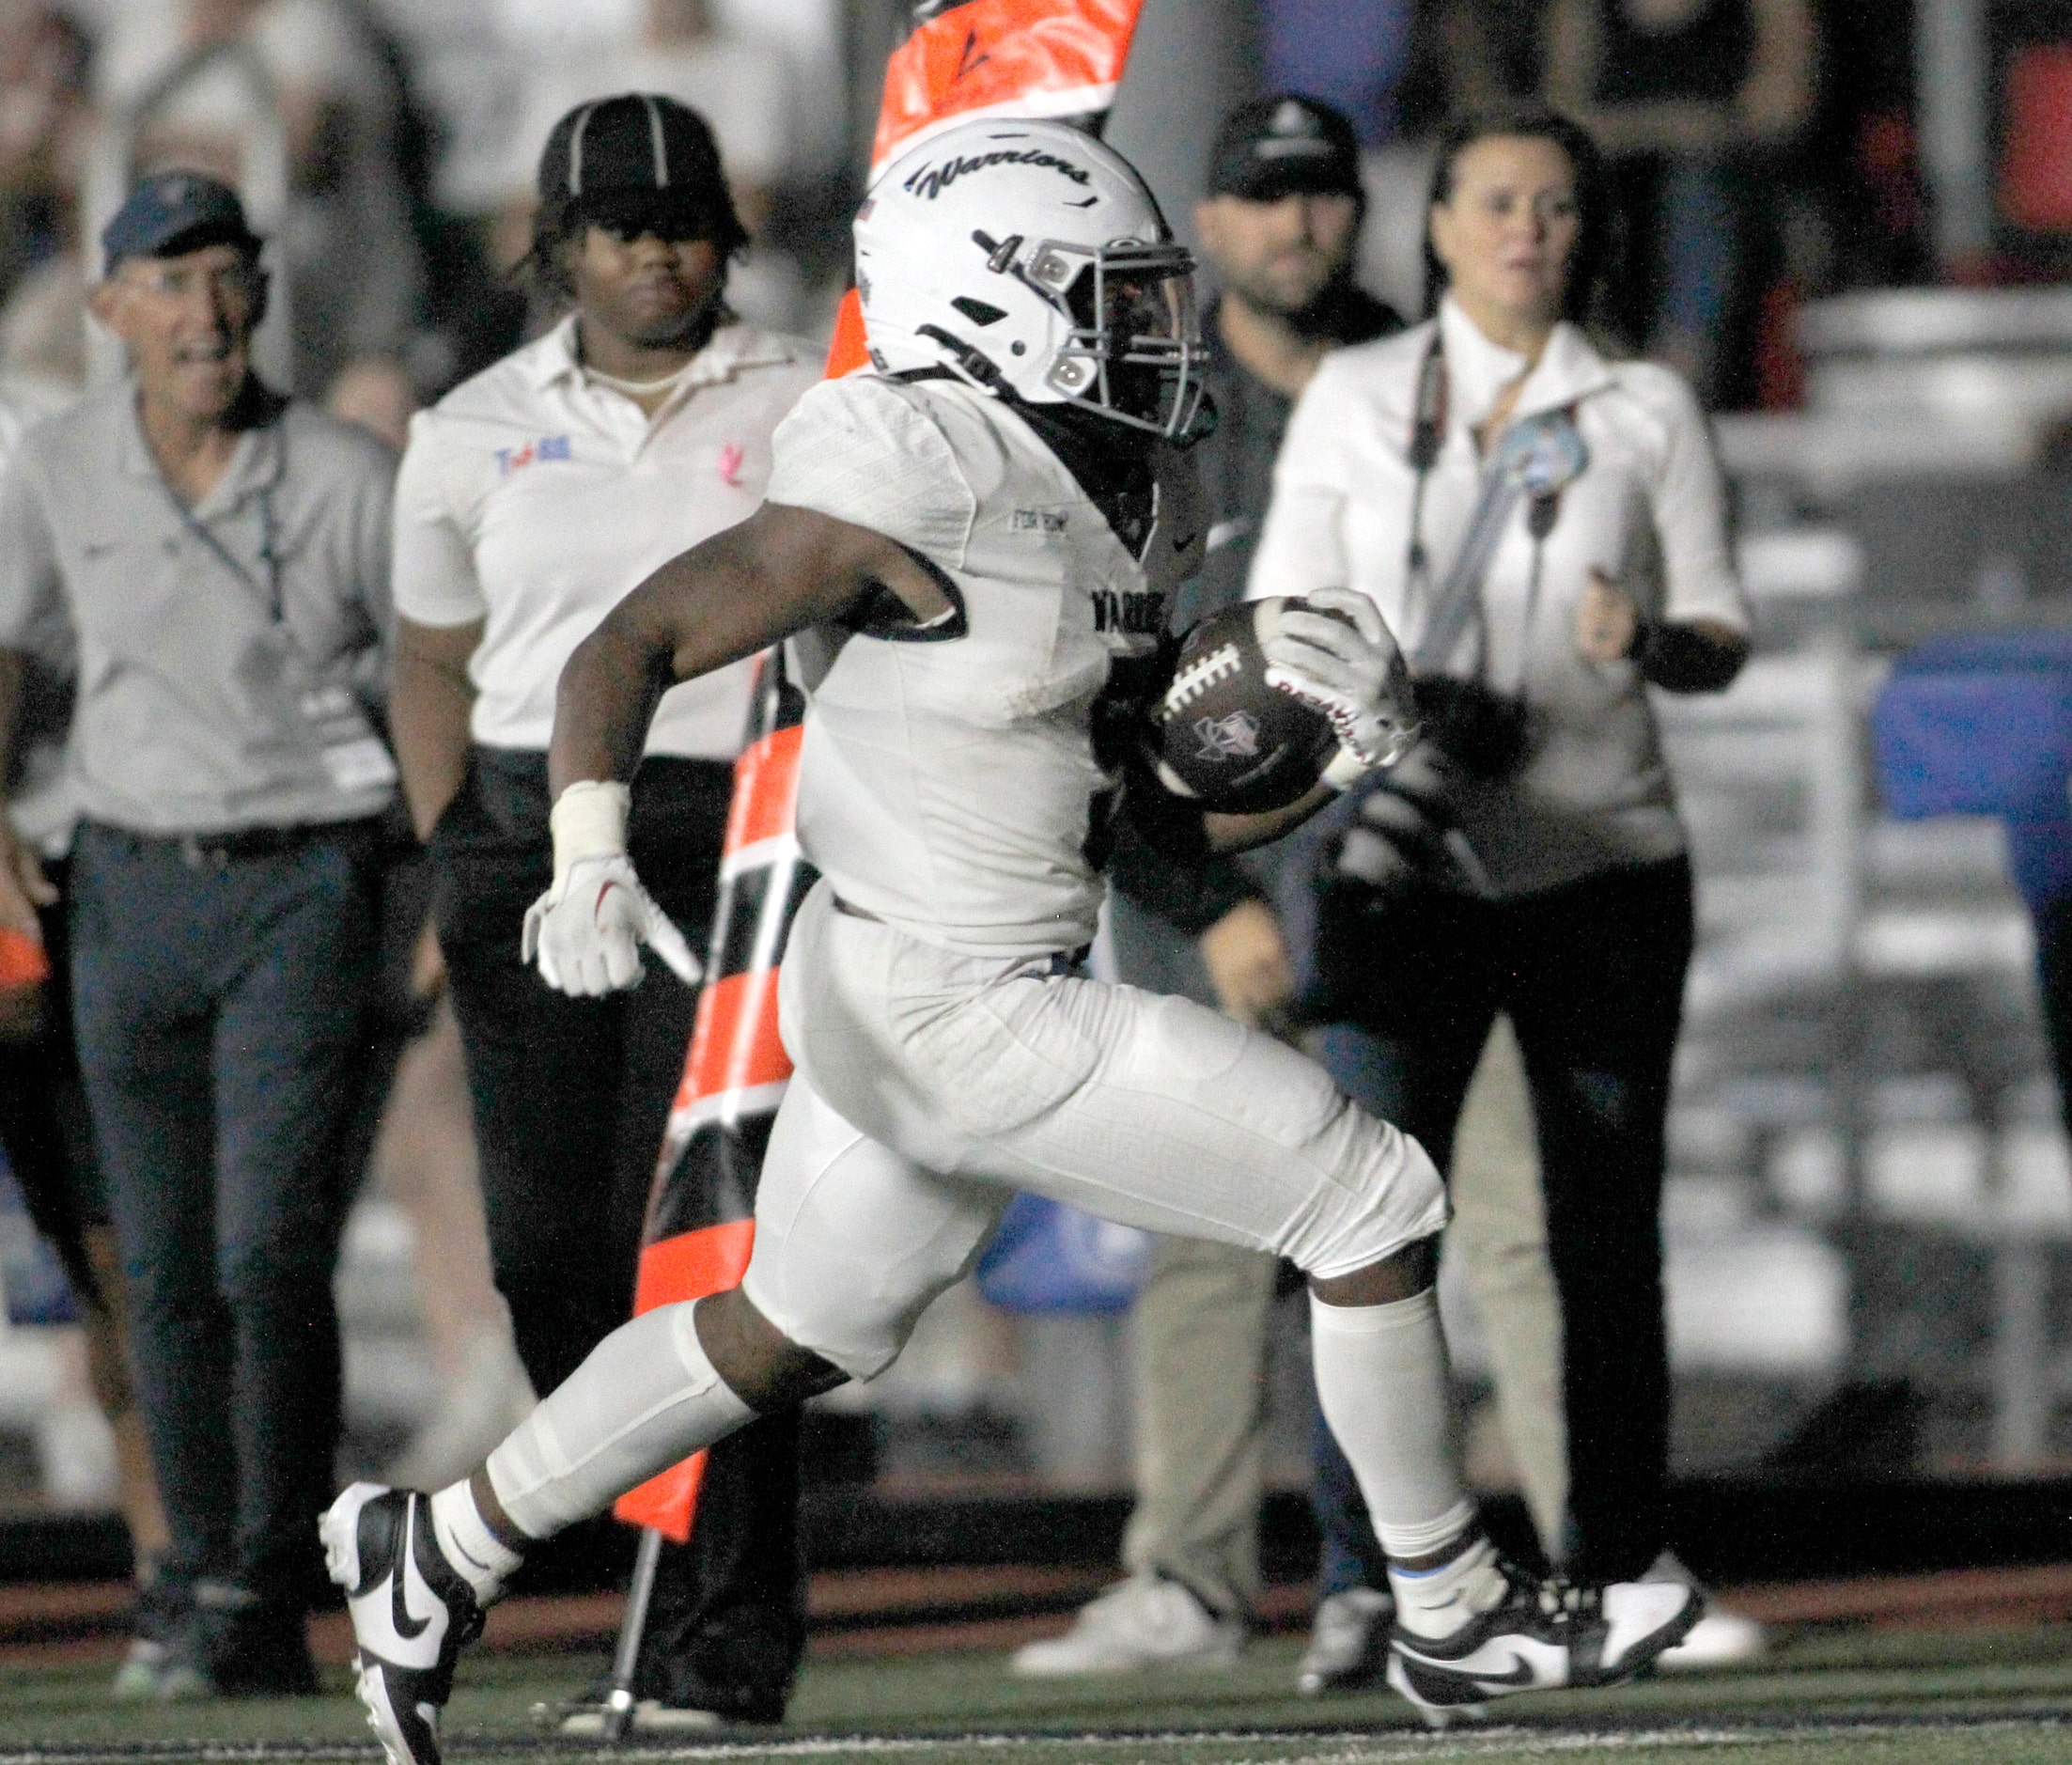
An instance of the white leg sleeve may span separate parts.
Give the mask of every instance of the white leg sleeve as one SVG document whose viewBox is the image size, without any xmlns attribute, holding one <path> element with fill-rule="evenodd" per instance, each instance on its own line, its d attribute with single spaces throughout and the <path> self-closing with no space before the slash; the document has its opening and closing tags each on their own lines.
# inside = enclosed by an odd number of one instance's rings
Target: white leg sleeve
<svg viewBox="0 0 2072 1765">
<path fill-rule="evenodd" d="M 1414 1558 L 1436 1551 L 1473 1525 L 1476 1511 L 1465 1490 L 1453 1436 L 1446 1360 L 1435 1289 L 1429 1289 L 1406 1301 L 1368 1306 L 1337 1306 L 1311 1298 L 1312 1340 L 1316 1389 L 1323 1413 L 1354 1470 L 1379 1538 L 1391 1558 Z"/>
<path fill-rule="evenodd" d="M 707 1358 L 693 1325 L 695 1301 L 656 1307 L 615 1330 L 491 1455 L 486 1464 L 491 1486 L 511 1521 L 529 1537 L 540 1539 L 602 1510 L 620 1494 L 746 1424 L 756 1413 L 723 1382 Z"/>
</svg>

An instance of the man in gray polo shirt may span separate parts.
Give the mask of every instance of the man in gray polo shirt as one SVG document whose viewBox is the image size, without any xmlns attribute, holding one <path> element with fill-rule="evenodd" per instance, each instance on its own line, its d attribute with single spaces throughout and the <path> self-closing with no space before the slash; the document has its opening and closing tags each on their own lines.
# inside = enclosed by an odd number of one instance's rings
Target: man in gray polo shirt
<svg viewBox="0 0 2072 1765">
<path fill-rule="evenodd" d="M 70 758 L 83 811 L 70 879 L 77 1038 L 99 1150 L 132 1298 L 132 1351 L 173 1543 L 164 1575 L 186 1595 L 162 1691 L 238 1695 L 315 1691 L 303 1618 L 316 1569 L 308 1519 L 330 1496 L 340 1386 L 332 1282 L 344 1201 L 336 1150 L 372 976 L 371 832 L 393 792 L 394 770 L 361 696 L 381 673 L 389 614 L 387 572 L 393 459 L 377 441 L 266 388 L 250 368 L 249 343 L 267 301 L 257 245 L 233 191 L 195 173 L 167 172 L 144 181 L 102 233 L 109 266 L 91 310 L 128 347 L 132 377 L 30 432 L 0 490 L 0 759 L 24 653 L 66 668 L 77 681 Z M 0 816 L 0 921 L 29 930 L 48 887 Z"/>
</svg>

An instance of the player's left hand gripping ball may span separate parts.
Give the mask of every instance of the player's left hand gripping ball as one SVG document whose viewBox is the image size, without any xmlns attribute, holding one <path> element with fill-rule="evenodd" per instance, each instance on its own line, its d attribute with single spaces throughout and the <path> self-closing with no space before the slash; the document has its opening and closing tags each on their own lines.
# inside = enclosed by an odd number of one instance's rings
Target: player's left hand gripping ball
<svg viewBox="0 0 2072 1765">
<path fill-rule="evenodd" d="M 1322 773 L 1322 782 L 1341 790 L 1371 773 L 1396 764 L 1415 742 L 1418 733 L 1407 664 L 1373 601 L 1365 595 L 1344 587 L 1318 589 L 1283 612 L 1277 631 L 1262 644 L 1268 684 L 1313 704 L 1325 713 L 1339 740 L 1341 749 Z"/>
<path fill-rule="evenodd" d="M 642 886 L 624 847 L 630 793 L 623 784 L 583 781 L 569 787 L 556 801 L 550 819 L 554 839 L 554 880 L 525 914 L 521 957 L 528 963 L 536 959 L 547 984 L 573 996 L 597 996 L 635 985 L 645 973 L 638 950 L 645 943 L 689 986 L 698 985 L 703 971 L 676 925 Z"/>
</svg>

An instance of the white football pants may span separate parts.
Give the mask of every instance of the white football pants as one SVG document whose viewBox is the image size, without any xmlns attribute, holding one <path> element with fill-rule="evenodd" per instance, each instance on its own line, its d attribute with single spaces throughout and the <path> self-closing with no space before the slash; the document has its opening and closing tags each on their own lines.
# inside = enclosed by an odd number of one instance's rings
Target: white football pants
<svg viewBox="0 0 2072 1765">
<path fill-rule="evenodd" d="M 758 1311 L 790 1338 L 862 1380 L 894 1360 L 921 1311 L 974 1262 L 1013 1190 L 1029 1189 L 1119 1224 L 1270 1250 L 1317 1276 L 1346 1275 L 1438 1232 L 1446 1221 L 1443 1189 L 1422 1148 L 1352 1105 L 1307 1057 L 1189 1001 L 1050 972 L 1048 962 L 965 957 L 918 943 L 888 926 L 838 913 L 824 882 L 804 902 L 786 953 L 781 1009 L 786 1042 L 799 1070 L 776 1121 L 759 1184 L 755 1251 L 742 1286 Z"/>
<path fill-rule="evenodd" d="M 1120 1224 L 1275 1252 L 1317 1277 L 1350 1274 L 1442 1229 L 1447 1207 L 1436 1169 L 1418 1145 L 1352 1105 L 1311 1060 L 1195 1003 L 1057 973 L 1050 961 L 961 957 L 836 910 L 825 882 L 809 895 L 790 936 L 780 986 L 783 1036 L 798 1069 L 774 1124 L 759 1183 L 746 1297 L 785 1336 L 861 1380 L 890 1365 L 931 1300 L 970 1271 L 1015 1189 L 1028 1189 Z M 649 1314 L 613 1335 L 491 1459 L 491 1478 L 519 1525 L 542 1537 L 740 1425 L 746 1408 L 715 1382 L 683 1307 Z M 1406 1539 L 1460 1522 L 1462 1497 L 1444 1441 L 1443 1352 L 1434 1313 L 1419 1333 L 1384 1349 L 1318 1334 L 1319 1383 L 1348 1392 L 1357 1408 L 1403 1409 L 1385 1393 L 1395 1375 L 1374 1355 L 1406 1364 L 1423 1416 L 1399 1415 L 1412 1464 L 1385 1478 L 1402 1496 L 1367 1489 L 1384 1526 L 1399 1507 Z M 1347 1367 L 1327 1381 L 1327 1350 Z"/>
</svg>

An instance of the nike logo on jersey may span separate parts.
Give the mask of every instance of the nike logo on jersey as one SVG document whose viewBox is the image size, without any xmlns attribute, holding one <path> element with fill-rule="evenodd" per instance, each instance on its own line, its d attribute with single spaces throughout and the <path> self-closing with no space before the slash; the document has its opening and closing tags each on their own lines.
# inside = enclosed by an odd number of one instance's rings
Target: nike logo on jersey
<svg viewBox="0 0 2072 1765">
<path fill-rule="evenodd" d="M 744 450 L 740 445 L 730 443 L 721 448 L 718 458 L 718 472 L 722 482 L 730 488 L 740 488 L 740 475 L 745 459 Z"/>
<path fill-rule="evenodd" d="M 413 1561 L 413 1535 L 416 1503 L 413 1499 L 406 1507 L 403 1536 L 391 1584 L 392 1624 L 398 1636 L 407 1641 L 416 1640 L 428 1627 L 430 1618 L 416 1619 L 409 1612 L 405 1585 L 410 1568 Z"/>
</svg>

